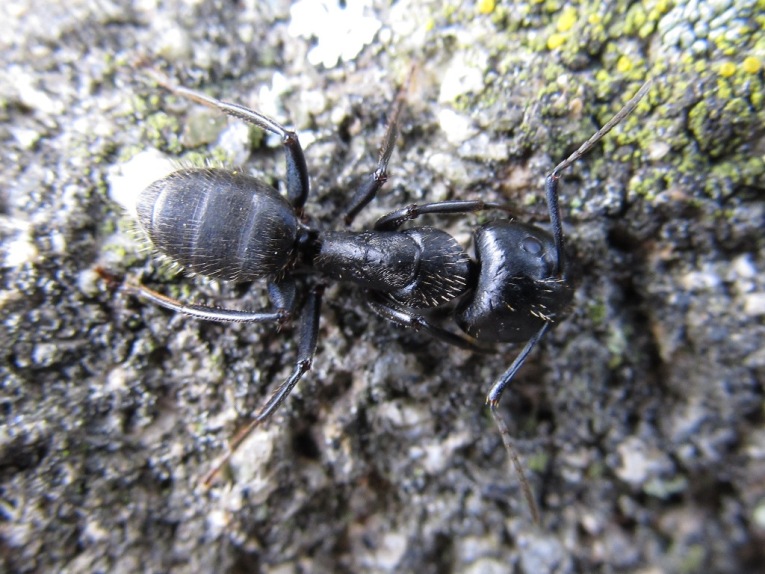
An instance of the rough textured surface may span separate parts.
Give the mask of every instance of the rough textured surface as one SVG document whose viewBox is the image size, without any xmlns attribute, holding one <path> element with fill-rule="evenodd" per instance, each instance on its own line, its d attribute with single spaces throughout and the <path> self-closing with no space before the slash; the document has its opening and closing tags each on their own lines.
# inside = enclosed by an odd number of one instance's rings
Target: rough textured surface
<svg viewBox="0 0 765 574">
<path fill-rule="evenodd" d="M 358 3 L 343 12 L 329 1 L 329 20 L 350 31 L 328 35 L 310 3 L 197 1 L 116 3 L 9 0 L 0 7 L 4 30 L 0 44 L 0 176 L 0 334 L 2 397 L 0 440 L 0 559 L 8 572 L 736 572 L 761 571 L 765 557 L 765 421 L 762 383 L 765 372 L 765 146 L 763 2 L 591 4 L 463 2 Z M 128 298 L 97 277 L 96 266 L 140 279 L 180 298 L 257 308 L 265 303 L 261 289 L 219 285 L 167 272 L 133 243 L 117 200 L 140 190 L 138 181 L 166 168 L 166 157 L 197 164 L 205 158 L 236 163 L 275 182 L 283 176 L 283 156 L 274 141 L 165 93 L 135 67 L 139 60 L 151 62 L 188 86 L 258 108 L 299 129 L 312 176 L 311 216 L 323 226 L 334 226 L 358 176 L 373 168 L 388 106 L 413 62 L 417 66 L 389 185 L 356 225 L 409 202 L 477 198 L 514 203 L 528 220 L 545 220 L 541 191 L 544 175 L 614 113 L 649 73 L 659 76 L 650 94 L 629 119 L 563 177 L 561 201 L 570 244 L 578 255 L 583 272 L 572 315 L 551 333 L 522 370 L 503 402 L 543 511 L 543 528 L 531 524 L 515 477 L 483 403 L 486 390 L 514 357 L 515 348 L 487 358 L 447 348 L 369 315 L 358 292 L 340 285 L 328 289 L 315 368 L 268 426 L 253 436 L 234 460 L 233 478 L 205 491 L 197 485 L 236 428 L 289 370 L 294 351 L 293 330 L 198 323 Z M 478 217 L 437 222 L 465 240 Z"/>
</svg>

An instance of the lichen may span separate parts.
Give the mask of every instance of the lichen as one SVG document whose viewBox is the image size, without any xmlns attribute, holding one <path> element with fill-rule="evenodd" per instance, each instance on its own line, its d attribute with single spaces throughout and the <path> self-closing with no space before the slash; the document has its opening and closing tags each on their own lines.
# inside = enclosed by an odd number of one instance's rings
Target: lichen
<svg viewBox="0 0 765 574">
<path fill-rule="evenodd" d="M 180 140 L 181 126 L 178 118 L 163 111 L 158 111 L 149 115 L 143 124 L 144 128 L 145 140 L 154 147 L 172 154 L 177 154 L 181 152 L 183 148 Z"/>
<path fill-rule="evenodd" d="M 479 0 L 477 4 L 476 8 L 479 14 L 490 14 L 495 11 L 496 5 L 496 0 Z"/>
<path fill-rule="evenodd" d="M 529 455 L 524 458 L 527 468 L 532 472 L 539 474 L 545 473 L 550 463 L 550 457 L 546 452 L 540 451 Z"/>
</svg>

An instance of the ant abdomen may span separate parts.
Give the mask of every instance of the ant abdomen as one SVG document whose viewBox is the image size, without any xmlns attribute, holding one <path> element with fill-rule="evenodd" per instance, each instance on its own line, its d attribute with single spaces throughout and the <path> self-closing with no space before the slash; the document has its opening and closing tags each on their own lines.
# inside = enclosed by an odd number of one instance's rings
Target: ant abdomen
<svg viewBox="0 0 765 574">
<path fill-rule="evenodd" d="M 278 276 L 293 260 L 298 230 L 298 220 L 290 203 L 270 186 L 255 178 L 238 172 L 219 169 L 183 169 L 153 183 L 140 194 L 137 205 L 138 221 L 152 243 L 161 253 L 191 272 L 209 277 L 237 282 Z"/>
</svg>

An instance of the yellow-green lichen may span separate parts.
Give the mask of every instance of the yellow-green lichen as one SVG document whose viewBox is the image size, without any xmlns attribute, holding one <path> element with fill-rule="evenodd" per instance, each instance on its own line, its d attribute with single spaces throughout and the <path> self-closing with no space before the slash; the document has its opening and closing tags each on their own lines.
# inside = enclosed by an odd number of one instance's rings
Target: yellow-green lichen
<svg viewBox="0 0 765 574">
<path fill-rule="evenodd" d="M 705 194 L 710 197 L 726 196 L 731 194 L 739 187 L 757 187 L 762 185 L 765 180 L 765 158 L 758 156 L 752 156 L 745 158 L 735 156 L 729 160 L 717 164 L 712 167 L 704 183 Z"/>
<path fill-rule="evenodd" d="M 668 479 L 653 478 L 643 484 L 643 491 L 650 496 L 657 498 L 666 500 L 672 496 L 684 492 L 688 486 L 688 480 L 682 476 L 675 476 Z"/>
<path fill-rule="evenodd" d="M 742 63 L 742 70 L 747 73 L 752 75 L 757 74 L 761 70 L 762 66 L 761 61 L 757 58 L 753 56 L 749 56 L 744 59 Z"/>
<path fill-rule="evenodd" d="M 625 330 L 616 326 L 609 329 L 606 346 L 610 354 L 609 365 L 609 369 L 614 369 L 621 365 L 624 359 L 625 353 L 628 347 L 628 337 Z"/>
<path fill-rule="evenodd" d="M 736 71 L 736 65 L 732 62 L 729 61 L 721 63 L 719 67 L 719 71 L 720 75 L 726 78 L 730 77 L 734 75 Z"/>
<path fill-rule="evenodd" d="M 633 62 L 628 56 L 622 55 L 617 62 L 616 68 L 619 73 L 627 73 L 633 69 Z"/>
<path fill-rule="evenodd" d="M 534 87 L 534 119 L 512 127 L 513 151 L 544 146 L 552 158 L 592 135 L 595 125 L 605 123 L 648 76 L 656 78 L 653 88 L 630 116 L 599 144 L 600 152 L 587 157 L 588 168 L 594 177 L 606 177 L 616 162 L 632 164 L 639 172 L 627 179 L 629 191 L 651 201 L 667 189 L 687 189 L 690 196 L 722 197 L 739 186 L 762 185 L 762 161 L 747 146 L 758 126 L 765 125 L 765 88 L 762 75 L 765 37 L 757 32 L 765 27 L 765 9 L 746 8 L 751 12 L 735 21 L 712 24 L 707 34 L 690 25 L 687 36 L 666 42 L 667 57 L 647 61 L 645 40 L 661 30 L 660 44 L 673 28 L 685 30 L 680 6 L 671 0 L 653 0 L 604 6 L 584 3 L 571 5 L 555 0 L 534 0 L 521 6 L 494 2 L 491 19 L 499 32 L 488 47 L 491 70 L 504 79 L 484 91 L 457 103 L 467 112 L 477 105 L 492 107 L 508 98 L 514 87 L 532 80 L 539 83 Z M 452 18 L 474 18 L 477 4 L 464 5 L 450 1 Z M 530 60 L 527 54 L 536 52 L 539 58 Z"/>
<path fill-rule="evenodd" d="M 491 14 L 495 10 L 496 4 L 495 0 L 479 0 L 477 4 L 477 11 L 481 14 Z"/>
<path fill-rule="evenodd" d="M 705 547 L 699 544 L 696 544 L 682 549 L 682 561 L 679 565 L 679 572 L 682 574 L 690 574 L 704 571 L 704 564 L 707 559 L 707 553 Z"/>
<path fill-rule="evenodd" d="M 712 100 L 706 99 L 699 102 L 690 109 L 688 115 L 688 126 L 700 149 L 713 157 L 718 157 L 725 154 L 742 143 L 743 139 L 749 137 L 749 131 L 748 127 L 752 125 L 752 109 L 748 102 L 741 98 L 730 98 L 730 90 L 718 90 L 718 97 Z"/>
<path fill-rule="evenodd" d="M 526 457 L 524 460 L 526 467 L 529 471 L 542 474 L 547 470 L 550 460 L 549 456 L 544 452 L 538 452 Z"/>
<path fill-rule="evenodd" d="M 570 31 L 574 26 L 578 19 L 577 11 L 571 7 L 566 7 L 560 15 L 556 23 L 556 30 L 560 33 L 564 33 Z"/>
<path fill-rule="evenodd" d="M 566 35 L 559 33 L 553 33 L 548 37 L 547 42 L 547 46 L 549 50 L 555 50 L 563 46 L 566 41 Z"/>
<path fill-rule="evenodd" d="M 596 324 L 602 324 L 605 322 L 607 315 L 607 310 L 605 304 L 602 302 L 595 302 L 588 305 L 588 316 L 591 321 Z"/>
<path fill-rule="evenodd" d="M 226 116 L 206 109 L 202 109 L 190 114 L 185 118 L 183 127 L 182 138 L 183 145 L 188 148 L 194 148 L 215 141 L 227 124 Z"/>
<path fill-rule="evenodd" d="M 628 11 L 625 19 L 624 30 L 625 34 L 630 35 L 639 35 L 644 26 L 649 23 L 647 11 L 642 3 L 635 3 Z M 650 26 L 651 32 L 653 27 Z"/>
<path fill-rule="evenodd" d="M 177 118 L 162 111 L 158 111 L 148 116 L 144 122 L 145 138 L 148 143 L 156 148 L 176 154 L 181 152 L 183 148 L 180 142 L 181 125 Z"/>
<path fill-rule="evenodd" d="M 596 480 L 601 478 L 605 475 L 607 468 L 604 464 L 598 461 L 596 461 L 588 465 L 587 470 L 587 478 L 590 480 Z"/>
</svg>

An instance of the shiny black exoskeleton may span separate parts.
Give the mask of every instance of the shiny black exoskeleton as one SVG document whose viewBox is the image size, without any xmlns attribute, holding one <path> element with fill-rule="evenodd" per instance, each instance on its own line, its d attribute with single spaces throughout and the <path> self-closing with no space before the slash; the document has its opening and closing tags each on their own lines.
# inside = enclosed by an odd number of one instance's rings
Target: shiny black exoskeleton
<svg viewBox="0 0 765 574">
<path fill-rule="evenodd" d="M 267 280 L 273 311 L 251 312 L 184 304 L 137 284 L 128 283 L 128 290 L 162 306 L 197 318 L 217 321 L 282 323 L 295 318 L 299 327 L 298 358 L 292 374 L 278 388 L 248 426 L 232 440 L 230 452 L 205 479 L 208 483 L 247 435 L 274 412 L 310 366 L 317 342 L 322 289 L 327 280 L 346 281 L 365 289 L 369 306 L 385 319 L 425 331 L 444 342 L 483 352 L 492 343 L 525 343 L 523 350 L 490 390 L 487 400 L 523 484 L 524 492 L 536 519 L 537 511 L 506 426 L 496 409 L 502 392 L 545 331 L 565 314 L 573 295 L 570 266 L 564 250 L 557 192 L 559 173 L 575 161 L 633 109 L 647 89 L 646 85 L 610 122 L 551 172 L 546 181 L 546 195 L 552 231 L 502 218 L 485 224 L 474 231 L 475 259 L 451 235 L 434 227 L 401 227 L 423 215 L 462 214 L 484 210 L 510 211 L 503 205 L 479 201 L 448 201 L 408 206 L 381 217 L 369 231 L 322 231 L 302 223 L 301 216 L 310 190 L 305 160 L 296 134 L 255 111 L 161 81 L 163 85 L 176 93 L 281 136 L 287 156 L 286 198 L 264 182 L 240 172 L 221 169 L 182 169 L 152 184 L 140 196 L 137 206 L 138 221 L 157 250 L 193 273 L 230 281 Z M 387 167 L 397 135 L 398 120 L 404 92 L 395 101 L 376 170 L 354 195 L 345 218 L 348 225 L 387 180 Z M 462 333 L 434 322 L 427 311 L 446 306 Z M 296 281 L 296 269 L 309 278 Z"/>
</svg>

